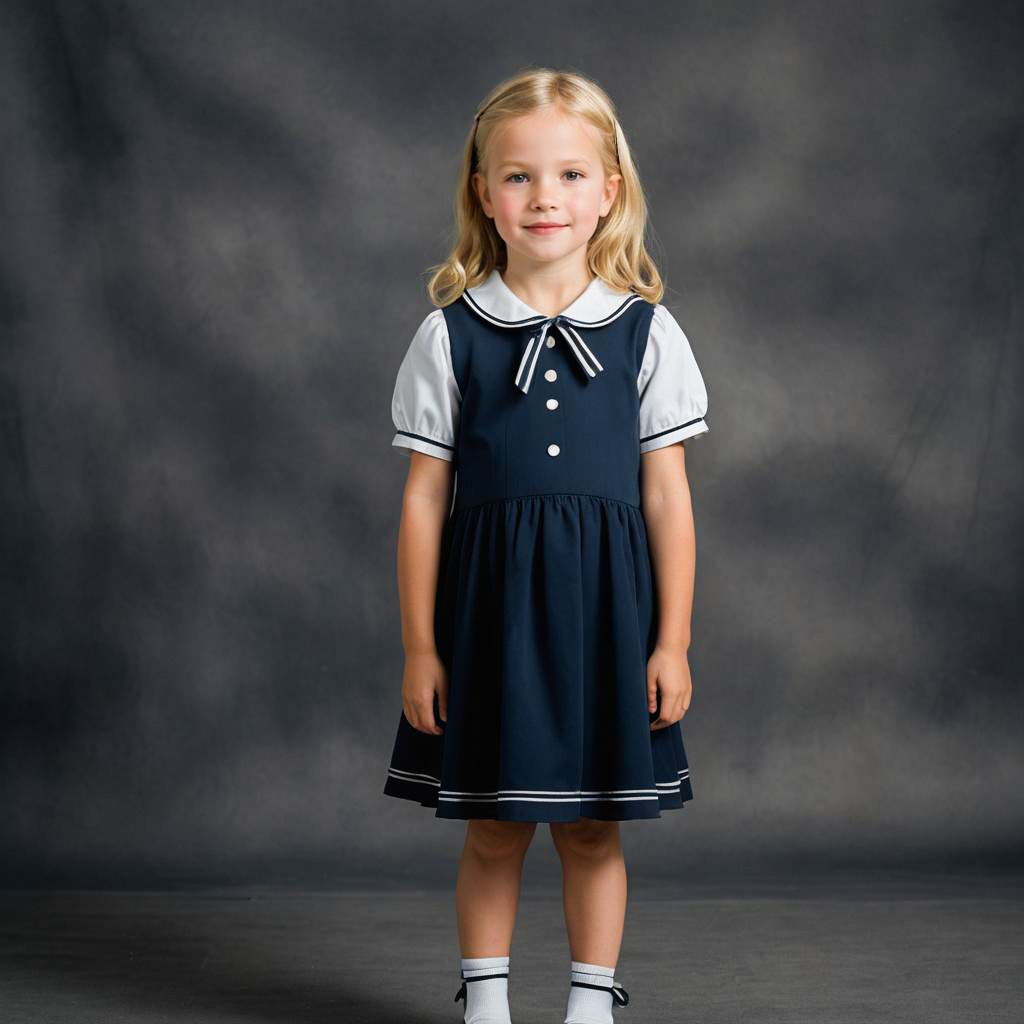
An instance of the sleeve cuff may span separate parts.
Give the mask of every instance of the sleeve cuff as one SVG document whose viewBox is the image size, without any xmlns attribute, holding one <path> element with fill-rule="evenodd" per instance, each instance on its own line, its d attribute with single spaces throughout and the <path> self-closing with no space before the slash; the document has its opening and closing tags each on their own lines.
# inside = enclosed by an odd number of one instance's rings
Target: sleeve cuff
<svg viewBox="0 0 1024 1024">
<path fill-rule="evenodd" d="M 686 423 L 640 438 L 640 450 L 641 454 L 662 448 L 686 439 L 698 437 L 708 432 L 709 428 L 702 416 Z"/>
<path fill-rule="evenodd" d="M 402 455 L 409 456 L 411 450 L 413 450 L 448 461 L 454 461 L 454 446 L 411 432 L 399 431 L 393 437 L 392 444 Z"/>
</svg>

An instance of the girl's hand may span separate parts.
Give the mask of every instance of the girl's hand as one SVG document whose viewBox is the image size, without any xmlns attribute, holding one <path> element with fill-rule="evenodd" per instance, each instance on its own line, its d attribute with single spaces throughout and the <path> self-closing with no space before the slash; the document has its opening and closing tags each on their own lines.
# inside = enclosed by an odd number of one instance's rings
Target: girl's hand
<svg viewBox="0 0 1024 1024">
<path fill-rule="evenodd" d="M 690 705 L 692 693 L 692 684 L 686 651 L 656 647 L 647 664 L 647 687 L 649 713 L 658 711 L 657 697 L 659 689 L 661 694 L 660 712 L 657 718 L 651 722 L 651 731 L 664 728 L 680 720 Z"/>
<path fill-rule="evenodd" d="M 446 671 L 438 653 L 434 650 L 406 654 L 402 688 L 403 711 L 406 718 L 416 730 L 439 736 L 443 731 L 436 722 L 434 710 L 434 695 L 437 694 L 441 721 L 447 721 L 447 707 L 448 685 Z"/>
</svg>

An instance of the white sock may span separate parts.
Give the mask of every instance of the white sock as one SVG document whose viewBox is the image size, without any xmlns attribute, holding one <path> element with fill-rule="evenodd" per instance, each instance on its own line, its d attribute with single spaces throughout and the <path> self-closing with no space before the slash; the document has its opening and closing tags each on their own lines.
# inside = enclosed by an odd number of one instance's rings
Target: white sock
<svg viewBox="0 0 1024 1024">
<path fill-rule="evenodd" d="M 575 961 L 571 961 L 570 986 L 566 1016 L 563 1024 L 613 1024 L 612 1007 L 613 1003 L 612 986 L 615 967 Z"/>
<path fill-rule="evenodd" d="M 464 1024 L 511 1024 L 508 996 L 508 980 L 510 957 L 505 956 L 462 958 L 460 965 L 465 991 L 465 1003 Z"/>
</svg>

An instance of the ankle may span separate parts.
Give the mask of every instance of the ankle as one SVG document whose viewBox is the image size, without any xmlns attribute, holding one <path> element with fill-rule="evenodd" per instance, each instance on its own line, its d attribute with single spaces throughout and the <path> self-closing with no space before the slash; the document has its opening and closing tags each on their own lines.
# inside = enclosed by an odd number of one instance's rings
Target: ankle
<svg viewBox="0 0 1024 1024">
<path fill-rule="evenodd" d="M 627 993 L 614 979 L 615 965 L 602 965 L 572 960 L 570 970 L 570 990 L 564 1024 L 613 1024 L 612 1008 L 615 1003 L 626 1006 L 629 998 Z"/>
<path fill-rule="evenodd" d="M 508 1000 L 508 981 L 510 958 L 507 954 L 489 957 L 461 958 L 459 970 L 464 981 L 454 999 L 464 999 L 464 1024 L 511 1024 Z"/>
</svg>

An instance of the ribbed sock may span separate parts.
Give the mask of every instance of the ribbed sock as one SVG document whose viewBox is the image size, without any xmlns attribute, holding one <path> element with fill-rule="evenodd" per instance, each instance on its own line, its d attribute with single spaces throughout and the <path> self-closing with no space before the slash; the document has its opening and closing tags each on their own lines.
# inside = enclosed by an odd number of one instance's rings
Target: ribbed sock
<svg viewBox="0 0 1024 1024">
<path fill-rule="evenodd" d="M 465 1024 L 511 1024 L 508 996 L 508 980 L 510 956 L 501 956 L 470 958 L 462 958 L 460 963 L 461 975 L 465 982 L 466 996 L 464 1018 Z"/>
<path fill-rule="evenodd" d="M 571 961 L 570 982 L 579 982 L 599 987 L 592 988 L 581 985 L 571 985 L 564 1024 L 613 1024 L 612 1008 L 613 1000 L 611 988 L 615 970 L 614 966 L 606 966 L 575 961 Z"/>
</svg>

